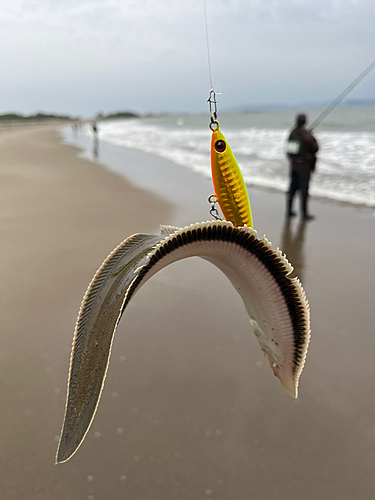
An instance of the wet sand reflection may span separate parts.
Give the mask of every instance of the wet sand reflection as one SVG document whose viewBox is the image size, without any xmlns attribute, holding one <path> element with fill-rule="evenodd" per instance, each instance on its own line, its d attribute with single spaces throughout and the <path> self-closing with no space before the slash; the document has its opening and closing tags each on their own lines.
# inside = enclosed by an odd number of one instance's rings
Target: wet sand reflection
<svg viewBox="0 0 375 500">
<path fill-rule="evenodd" d="M 303 284 L 304 258 L 304 248 L 307 224 L 305 220 L 301 219 L 298 224 L 294 232 L 293 233 L 292 226 L 293 224 L 290 218 L 286 218 L 283 226 L 281 240 L 281 249 L 286 255 L 288 259 L 293 265 L 294 269 L 292 276 L 297 276 Z"/>
</svg>

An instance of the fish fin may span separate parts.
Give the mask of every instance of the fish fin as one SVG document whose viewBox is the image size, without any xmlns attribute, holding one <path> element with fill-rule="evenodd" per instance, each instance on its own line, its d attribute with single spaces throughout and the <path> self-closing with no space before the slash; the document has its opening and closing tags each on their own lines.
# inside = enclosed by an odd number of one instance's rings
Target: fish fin
<svg viewBox="0 0 375 500">
<path fill-rule="evenodd" d="M 174 226 L 166 225 L 160 225 L 161 233 L 161 234 L 165 236 L 170 235 L 174 233 L 180 229 L 180 228 Z"/>
<path fill-rule="evenodd" d="M 132 281 L 137 268 L 147 261 L 147 255 L 156 243 L 160 240 L 161 236 L 136 234 L 122 242 L 106 259 L 95 275 L 87 290 L 82 302 L 77 321 L 74 334 L 68 382 L 68 390 L 64 421 L 56 459 L 56 463 L 64 462 L 77 450 L 93 420 L 100 398 L 108 366 L 113 338 L 121 313 L 123 300 L 129 285 Z"/>
</svg>

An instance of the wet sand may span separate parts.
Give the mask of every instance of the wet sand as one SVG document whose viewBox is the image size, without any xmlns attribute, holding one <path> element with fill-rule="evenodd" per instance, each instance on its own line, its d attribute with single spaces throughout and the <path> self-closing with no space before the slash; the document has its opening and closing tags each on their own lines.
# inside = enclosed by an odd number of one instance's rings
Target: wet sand
<svg viewBox="0 0 375 500">
<path fill-rule="evenodd" d="M 99 164 L 78 157 L 75 147 L 60 144 L 56 129 L 44 128 L 3 132 L 0 139 L 1 320 L 0 499 L 69 499 L 190 500 L 301 499 L 312 500 L 373 499 L 375 456 L 375 401 L 373 397 L 374 376 L 375 218 L 371 209 L 351 207 L 313 200 L 310 208 L 317 216 L 315 223 L 284 225 L 284 197 L 280 194 L 249 188 L 256 229 L 285 251 L 302 279 L 311 306 L 312 340 L 301 381 L 299 399 L 291 400 L 266 364 L 251 330 L 240 299 L 218 270 L 197 258 L 174 264 L 153 277 L 133 299 L 119 326 L 101 402 L 91 429 L 77 454 L 65 464 L 53 465 L 63 414 L 71 343 L 77 312 L 87 285 L 104 258 L 123 239 L 136 232 L 155 232 L 160 223 L 180 225 L 208 218 L 205 192 L 211 193 L 209 183 L 164 160 L 130 150 L 110 148 L 108 162 L 118 154 L 132 184 Z M 152 178 L 156 171 L 169 186 L 167 192 L 157 188 L 152 192 L 142 190 L 142 178 Z M 183 189 L 176 198 L 176 184 L 180 180 Z M 100 161 L 107 159 L 102 147 Z"/>
</svg>

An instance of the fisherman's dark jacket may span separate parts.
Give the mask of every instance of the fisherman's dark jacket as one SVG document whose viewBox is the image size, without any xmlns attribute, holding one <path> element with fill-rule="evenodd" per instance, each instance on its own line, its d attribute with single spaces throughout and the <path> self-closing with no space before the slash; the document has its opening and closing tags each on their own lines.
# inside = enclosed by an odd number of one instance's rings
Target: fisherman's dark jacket
<svg viewBox="0 0 375 500">
<path fill-rule="evenodd" d="M 289 137 L 288 142 L 294 141 L 298 141 L 300 144 L 299 152 L 296 154 L 292 154 L 288 153 L 288 157 L 291 163 L 291 166 L 293 170 L 307 169 L 314 170 L 316 161 L 316 154 L 319 149 L 318 143 L 315 138 L 305 127 L 301 126 L 296 128 L 290 133 Z"/>
</svg>

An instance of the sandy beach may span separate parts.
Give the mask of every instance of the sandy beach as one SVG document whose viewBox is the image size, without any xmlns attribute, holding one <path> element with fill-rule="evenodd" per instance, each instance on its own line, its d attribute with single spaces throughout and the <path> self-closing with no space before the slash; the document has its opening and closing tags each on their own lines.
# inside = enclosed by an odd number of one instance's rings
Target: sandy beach
<svg viewBox="0 0 375 500">
<path fill-rule="evenodd" d="M 375 441 L 374 359 L 375 233 L 374 209 L 311 200 L 311 211 L 318 217 L 313 223 L 284 222 L 284 195 L 253 188 L 249 189 L 256 229 L 287 254 L 304 286 L 311 306 L 312 338 L 297 401 L 289 397 L 270 370 L 252 333 L 241 301 L 224 276 L 206 262 L 196 259 L 179 262 L 155 275 L 133 299 L 116 332 L 111 361 L 99 409 L 84 443 L 71 460 L 56 467 L 54 460 L 64 411 L 67 377 L 74 326 L 82 297 L 95 271 L 112 249 L 125 238 L 137 232 L 154 233 L 160 224 L 182 225 L 209 219 L 207 197 L 213 191 L 208 181 L 174 164 L 148 154 L 101 144 L 99 160 L 91 160 L 74 146 L 63 144 L 58 126 L 2 130 L 0 137 L 0 209 L 1 315 L 0 500 L 118 500 L 249 500 L 370 500 L 374 499 Z M 118 163 L 128 168 L 128 180 L 114 171 Z"/>
</svg>

